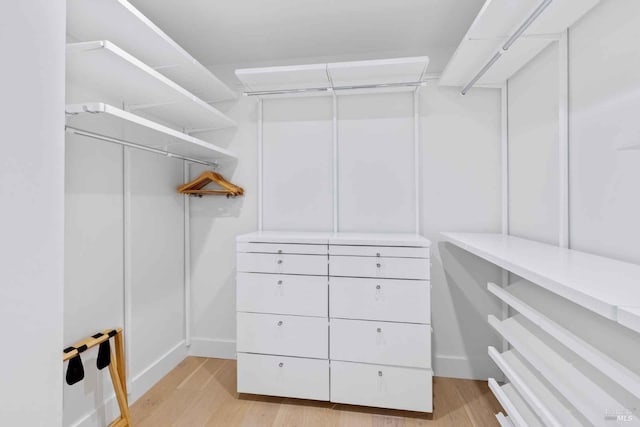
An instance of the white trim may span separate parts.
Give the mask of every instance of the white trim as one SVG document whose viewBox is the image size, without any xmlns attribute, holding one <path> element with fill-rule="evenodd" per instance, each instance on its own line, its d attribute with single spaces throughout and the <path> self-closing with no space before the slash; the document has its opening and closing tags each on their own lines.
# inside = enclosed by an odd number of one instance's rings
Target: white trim
<svg viewBox="0 0 640 427">
<path fill-rule="evenodd" d="M 156 383 L 165 376 L 181 362 L 187 357 L 187 350 L 184 340 L 180 342 L 159 358 L 131 380 L 132 387 L 128 388 L 129 394 L 129 404 L 131 405 L 146 392 Z M 113 421 L 118 415 L 119 411 L 114 395 L 112 394 L 107 398 L 96 408 L 78 420 L 69 425 L 73 427 L 93 427 L 104 425 L 105 420 Z"/>
<path fill-rule="evenodd" d="M 183 339 L 181 341 L 139 373 L 132 378 L 133 387 L 130 391 L 130 403 L 134 402 L 153 386 L 156 383 L 164 377 L 183 360 L 189 355 Z"/>
<path fill-rule="evenodd" d="M 558 42 L 559 64 L 559 86 L 558 90 L 559 100 L 559 142 L 558 146 L 559 154 L 559 246 L 569 248 L 569 141 L 569 106 L 569 79 L 568 30 L 563 32 Z"/>
<path fill-rule="evenodd" d="M 125 357 L 127 369 L 127 389 L 131 390 L 131 384 L 130 371 L 132 364 L 132 321 L 133 317 L 132 308 L 132 295 L 133 291 L 132 276 L 132 261 L 131 210 L 131 149 L 127 147 L 123 147 L 123 299 L 124 313 L 123 326 L 125 341 Z"/>
<path fill-rule="evenodd" d="M 260 98 L 257 105 L 258 115 L 257 131 L 258 135 L 257 147 L 258 153 L 257 165 L 258 173 L 258 230 L 263 231 L 263 100 Z"/>
<path fill-rule="evenodd" d="M 452 355 L 436 355 L 433 356 L 433 367 L 434 375 L 441 377 L 458 378 L 465 379 L 486 380 L 491 377 L 503 378 L 503 374 L 491 361 L 487 353 L 480 356 L 472 357 Z"/>
<path fill-rule="evenodd" d="M 200 337 L 196 337 L 192 339 L 192 344 L 189 350 L 189 355 L 191 356 L 226 359 L 236 359 L 236 340 L 202 338 Z"/>
<path fill-rule="evenodd" d="M 184 233 L 184 298 L 185 344 L 188 348 L 191 344 L 191 262 L 190 239 L 190 196 L 185 194 L 183 197 Z M 190 166 L 189 162 L 185 161 L 183 163 L 183 176 L 184 182 L 188 182 L 190 179 Z"/>
</svg>

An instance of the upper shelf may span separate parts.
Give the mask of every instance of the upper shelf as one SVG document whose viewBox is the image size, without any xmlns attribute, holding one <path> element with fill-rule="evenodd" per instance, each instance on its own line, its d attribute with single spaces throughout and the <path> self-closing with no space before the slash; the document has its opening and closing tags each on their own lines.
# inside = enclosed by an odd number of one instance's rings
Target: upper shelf
<svg viewBox="0 0 640 427">
<path fill-rule="evenodd" d="M 236 70 L 236 75 L 244 85 L 248 93 L 289 91 L 291 92 L 308 90 L 329 93 L 334 90 L 338 91 L 357 88 L 370 88 L 374 86 L 393 85 L 422 82 L 429 62 L 429 57 L 422 57 L 398 58 L 391 59 L 291 66 L 243 69 Z"/>
<path fill-rule="evenodd" d="M 139 116 L 104 103 L 87 103 L 83 104 L 68 104 L 65 109 L 67 117 L 67 125 L 73 129 L 88 131 L 111 138 L 123 139 L 139 145 L 173 154 L 208 162 L 214 162 L 222 160 L 237 159 L 233 153 L 223 148 L 159 124 Z"/>
<path fill-rule="evenodd" d="M 239 69 L 235 71 L 236 76 L 240 79 L 247 91 L 251 92 L 262 91 L 288 90 L 314 88 L 323 89 L 330 87 L 328 77 L 326 64 L 313 64 L 307 65 L 256 68 L 244 69 Z"/>
<path fill-rule="evenodd" d="M 496 52 L 502 52 L 502 56 L 476 84 L 481 85 L 491 85 L 502 84 L 533 58 L 563 32 L 597 4 L 601 0 L 572 0 L 552 1 L 547 7 L 508 50 L 502 50 L 502 46 L 507 40 L 525 21 L 541 3 L 540 0 L 515 1 L 511 0 L 486 0 L 485 4 L 473 22 L 447 66 L 440 80 L 440 84 L 446 86 L 465 86 L 485 66 Z"/>
<path fill-rule="evenodd" d="M 189 131 L 205 129 L 217 129 L 236 126 L 235 122 L 219 111 L 144 63 L 108 41 L 94 41 L 68 44 L 66 50 L 66 63 L 67 77 L 77 84 L 88 86 L 107 97 L 117 94 L 120 100 L 127 106 L 127 110 L 134 111 L 139 110 Z M 67 99 L 69 103 L 85 102 L 85 99 Z"/>
<path fill-rule="evenodd" d="M 67 30 L 69 35 L 78 41 L 108 40 L 118 45 L 145 63 L 207 102 L 213 102 L 234 99 L 237 95 L 139 11 L 125 0 L 67 0 Z"/>
<path fill-rule="evenodd" d="M 573 250 L 501 234 L 471 233 L 441 233 L 448 241 L 515 274 L 573 302 L 612 320 L 618 320 L 618 308 L 622 306 L 640 307 L 640 266 Z"/>
</svg>

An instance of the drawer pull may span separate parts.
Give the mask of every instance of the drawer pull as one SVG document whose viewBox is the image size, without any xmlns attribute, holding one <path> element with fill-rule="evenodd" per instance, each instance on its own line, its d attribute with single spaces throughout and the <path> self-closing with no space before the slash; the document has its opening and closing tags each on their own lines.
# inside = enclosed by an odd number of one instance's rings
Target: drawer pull
<svg viewBox="0 0 640 427">
<path fill-rule="evenodd" d="M 380 253 L 376 253 L 376 257 L 380 257 L 382 255 Z"/>
<path fill-rule="evenodd" d="M 377 263 L 376 266 L 377 268 L 381 268 L 381 264 L 379 263 Z"/>
<path fill-rule="evenodd" d="M 277 326 L 282 326 L 283 325 L 283 321 L 278 321 Z"/>
<path fill-rule="evenodd" d="M 283 281 L 282 280 L 278 280 L 277 284 L 280 285 L 284 284 L 283 283 Z"/>
<path fill-rule="evenodd" d="M 380 290 L 381 289 L 381 285 L 377 284 L 379 285 L 376 285 L 376 290 Z"/>
<path fill-rule="evenodd" d="M 277 260 L 277 264 L 282 264 L 283 262 L 283 260 Z"/>
<path fill-rule="evenodd" d="M 381 377 L 382 377 L 383 374 L 382 371 L 378 371 L 378 376 Z"/>
<path fill-rule="evenodd" d="M 282 254 L 283 252 L 280 248 L 277 252 L 278 254 Z"/>
<path fill-rule="evenodd" d="M 382 329 L 381 328 L 377 328 L 377 332 L 380 333 L 382 332 Z"/>
<path fill-rule="evenodd" d="M 281 362 L 277 365 L 282 368 L 284 366 L 283 362 Z"/>
</svg>

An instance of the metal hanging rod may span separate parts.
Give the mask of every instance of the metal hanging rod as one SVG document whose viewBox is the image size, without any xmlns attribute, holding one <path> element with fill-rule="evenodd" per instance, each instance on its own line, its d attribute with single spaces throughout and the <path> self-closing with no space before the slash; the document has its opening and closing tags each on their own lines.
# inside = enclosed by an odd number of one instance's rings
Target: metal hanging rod
<svg viewBox="0 0 640 427">
<path fill-rule="evenodd" d="M 261 96 L 285 94 L 290 94 L 314 92 L 327 92 L 348 90 L 369 89 L 403 87 L 416 87 L 425 86 L 427 83 L 426 79 L 421 81 L 415 82 L 385 83 L 381 84 L 360 85 L 344 86 L 338 86 L 315 88 L 287 89 L 263 91 L 252 91 L 243 93 L 244 96 Z"/>
<path fill-rule="evenodd" d="M 172 158 L 179 159 L 215 168 L 219 167 L 216 162 L 208 162 L 183 156 L 166 151 L 149 147 L 120 139 L 92 132 L 87 131 L 69 126 L 65 126 L 65 131 L 72 134 L 79 135 L 103 141 L 121 145 L 140 150 L 150 152 Z"/>
<path fill-rule="evenodd" d="M 466 86 L 462 90 L 460 94 L 465 95 L 475 84 L 493 65 L 502 55 L 502 52 L 496 52 L 492 58 L 487 63 Z"/>
<path fill-rule="evenodd" d="M 507 40 L 502 46 L 500 51 L 495 54 L 487 63 L 471 80 L 461 91 L 461 95 L 465 95 L 474 85 L 493 65 L 501 57 L 503 53 L 507 51 L 527 29 L 544 11 L 552 2 L 554 0 L 543 0 L 518 28 Z"/>
</svg>

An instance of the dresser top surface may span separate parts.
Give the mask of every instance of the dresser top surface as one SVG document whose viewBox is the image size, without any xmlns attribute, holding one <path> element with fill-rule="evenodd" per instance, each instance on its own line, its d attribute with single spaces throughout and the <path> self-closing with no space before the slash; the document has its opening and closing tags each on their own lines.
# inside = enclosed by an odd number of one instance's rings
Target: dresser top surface
<svg viewBox="0 0 640 427">
<path fill-rule="evenodd" d="M 237 236 L 237 242 L 274 243 L 322 244 L 343 245 L 380 246 L 398 246 L 429 247 L 431 243 L 429 240 L 417 234 L 407 233 L 380 233 L 322 232 L 260 231 Z"/>
</svg>

